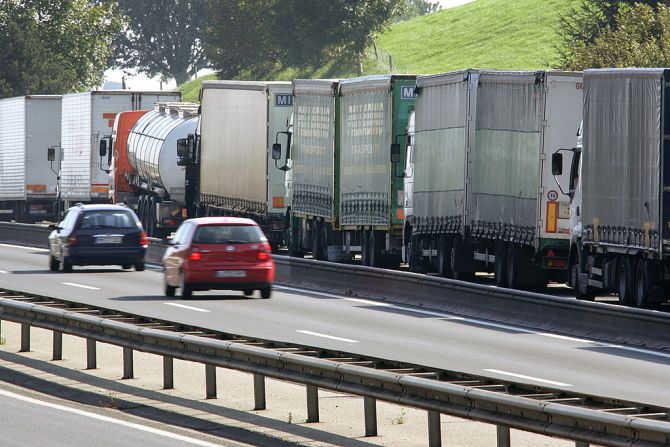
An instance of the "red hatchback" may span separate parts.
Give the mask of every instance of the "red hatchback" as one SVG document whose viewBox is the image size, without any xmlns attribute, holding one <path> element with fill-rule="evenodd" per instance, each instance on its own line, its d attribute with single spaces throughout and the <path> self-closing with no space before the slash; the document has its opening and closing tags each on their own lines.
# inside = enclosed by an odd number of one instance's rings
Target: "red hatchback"
<svg viewBox="0 0 670 447">
<path fill-rule="evenodd" d="M 225 217 L 206 217 L 186 220 L 180 226 L 169 243 L 163 259 L 164 272 L 165 295 L 174 297 L 176 288 L 180 288 L 182 297 L 187 298 L 191 296 L 193 291 L 214 289 L 233 290 L 242 290 L 246 296 L 252 295 L 254 290 L 260 290 L 261 297 L 265 299 L 270 298 L 275 269 L 270 246 L 260 227 L 253 220 L 241 218 Z"/>
</svg>

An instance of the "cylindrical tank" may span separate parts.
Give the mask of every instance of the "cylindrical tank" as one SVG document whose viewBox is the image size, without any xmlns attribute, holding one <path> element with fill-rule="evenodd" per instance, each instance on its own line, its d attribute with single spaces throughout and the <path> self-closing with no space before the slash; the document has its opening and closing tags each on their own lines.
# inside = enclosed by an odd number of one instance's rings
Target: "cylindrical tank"
<svg viewBox="0 0 670 447">
<path fill-rule="evenodd" d="M 147 113 L 140 118 L 130 131 L 127 142 L 128 158 L 129 163 L 140 183 L 145 184 L 148 190 L 157 192 L 165 199 L 183 201 L 185 189 L 185 168 L 177 166 L 177 140 L 196 132 L 198 105 L 193 103 L 157 103 L 154 110 Z"/>
</svg>

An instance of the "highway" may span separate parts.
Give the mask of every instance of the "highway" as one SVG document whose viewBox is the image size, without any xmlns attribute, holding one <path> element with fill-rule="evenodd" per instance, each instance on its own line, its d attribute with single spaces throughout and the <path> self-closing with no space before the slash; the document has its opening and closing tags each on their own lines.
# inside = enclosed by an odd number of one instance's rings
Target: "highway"
<svg viewBox="0 0 670 447">
<path fill-rule="evenodd" d="M 35 446 L 64 447 L 87 447 L 93 445 L 97 447 L 108 447 L 138 445 L 149 447 L 169 447 L 186 446 L 215 447 L 223 445 L 220 440 L 215 443 L 204 440 L 203 435 L 184 431 L 177 433 L 171 428 L 154 423 L 147 426 L 147 422 L 110 409 L 96 408 L 92 411 L 90 406 L 59 402 L 52 399 L 46 400 L 42 397 L 0 389 L 0 418 L 2 422 L 2 445 L 6 447 Z M 224 445 L 238 446 L 242 444 L 230 442 Z M 36 421 L 39 421 L 39 429 L 36 429 Z"/>
<path fill-rule="evenodd" d="M 328 294 L 277 287 L 270 300 L 250 299 L 237 292 L 199 292 L 189 301 L 162 296 L 162 272 L 152 268 L 144 272 L 122 271 L 119 267 L 101 268 L 77 268 L 69 274 L 48 271 L 46 250 L 0 245 L 0 287 L 14 289 L 92 304 L 138 314 L 254 337 L 277 340 L 357 353 L 548 387 L 670 407 L 670 392 L 666 386 L 670 354 L 568 337 L 415 308 Z"/>
</svg>

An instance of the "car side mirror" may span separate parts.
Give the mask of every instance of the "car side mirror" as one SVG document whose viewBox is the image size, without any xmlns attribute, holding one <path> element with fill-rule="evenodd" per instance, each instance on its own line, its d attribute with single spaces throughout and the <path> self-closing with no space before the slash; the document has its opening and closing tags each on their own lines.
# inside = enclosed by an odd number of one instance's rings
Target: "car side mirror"
<svg viewBox="0 0 670 447">
<path fill-rule="evenodd" d="M 561 175 L 563 170 L 563 156 L 560 152 L 556 152 L 552 154 L 552 174 L 556 176 Z"/>
<path fill-rule="evenodd" d="M 53 147 L 49 147 L 47 150 L 47 160 L 51 162 L 55 161 L 55 148 Z"/>
<path fill-rule="evenodd" d="M 390 152 L 391 160 L 392 163 L 399 163 L 400 161 L 400 157 L 401 153 L 400 144 L 396 143 L 392 143 L 391 146 Z"/>
<path fill-rule="evenodd" d="M 275 160 L 279 160 L 281 159 L 281 155 L 282 147 L 280 143 L 274 143 L 272 146 L 272 159 Z"/>
<path fill-rule="evenodd" d="M 101 157 L 105 157 L 107 154 L 107 140 L 108 139 L 104 138 L 100 140 L 99 147 L 99 156 Z"/>
</svg>

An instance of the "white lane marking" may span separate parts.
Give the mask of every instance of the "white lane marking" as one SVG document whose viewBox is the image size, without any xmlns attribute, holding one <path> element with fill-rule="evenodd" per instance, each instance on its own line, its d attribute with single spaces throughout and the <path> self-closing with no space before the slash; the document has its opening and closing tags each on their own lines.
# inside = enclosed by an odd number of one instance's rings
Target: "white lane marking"
<svg viewBox="0 0 670 447">
<path fill-rule="evenodd" d="M 495 369 L 484 369 L 484 371 L 492 373 L 497 374 L 519 378 L 552 385 L 567 387 L 572 387 L 573 385 L 565 383 L 550 380 L 519 374 L 514 373 Z"/>
<path fill-rule="evenodd" d="M 164 303 L 164 304 L 189 310 L 206 313 L 211 311 L 208 310 L 199 308 L 181 304 L 177 303 L 171 303 L 167 302 L 169 303 Z"/>
<path fill-rule="evenodd" d="M 347 301 L 356 302 L 372 306 L 376 306 L 443 318 L 452 321 L 461 321 L 468 322 L 483 326 L 487 326 L 522 333 L 547 337 L 591 345 L 604 348 L 611 348 L 653 356 L 664 358 L 670 358 L 670 354 L 621 345 L 610 344 L 597 341 L 542 332 L 526 329 L 470 318 L 460 317 L 437 311 L 432 311 L 416 308 L 409 306 L 404 306 L 363 299 L 345 297 L 329 293 L 319 292 L 301 288 L 284 286 L 274 286 L 277 288 L 287 290 L 339 299 Z"/>
<path fill-rule="evenodd" d="M 61 283 L 61 284 L 70 286 L 75 287 L 91 290 L 100 290 L 100 288 L 95 287 L 81 284 L 66 282 Z"/>
<path fill-rule="evenodd" d="M 35 251 L 43 252 L 47 252 L 50 250 L 49 249 L 33 247 L 24 246 L 11 244 L 0 243 L 0 247 L 18 248 L 19 249 Z"/>
<path fill-rule="evenodd" d="M 193 445 L 204 447 L 218 447 L 221 445 L 200 440 L 158 429 L 97 414 L 57 404 L 42 401 L 0 389 L 0 395 L 10 398 L 68 413 L 122 426 L 157 435 L 187 443 Z"/>
<path fill-rule="evenodd" d="M 331 339 L 345 342 L 350 343 L 359 343 L 359 341 L 345 338 L 328 335 L 310 331 L 306 330 L 296 330 L 296 333 L 297 332 L 318 337 Z"/>
<path fill-rule="evenodd" d="M 598 342 L 596 342 L 591 340 L 587 340 L 573 337 L 556 334 L 548 333 L 541 333 L 537 332 L 536 335 L 553 338 L 579 343 L 590 344 L 594 344 Z"/>
<path fill-rule="evenodd" d="M 4 270 L 0 270 L 0 274 L 9 274 L 9 272 Z"/>
</svg>

